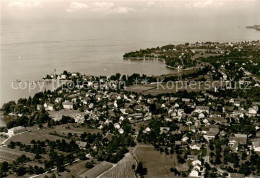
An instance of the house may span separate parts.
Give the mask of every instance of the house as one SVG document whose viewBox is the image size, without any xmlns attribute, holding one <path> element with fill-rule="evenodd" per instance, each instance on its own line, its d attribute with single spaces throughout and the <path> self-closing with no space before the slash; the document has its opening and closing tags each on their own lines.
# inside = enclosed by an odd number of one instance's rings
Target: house
<svg viewBox="0 0 260 178">
<path fill-rule="evenodd" d="M 151 131 L 151 130 L 148 126 L 143 132 L 143 133 L 147 133 Z"/>
<path fill-rule="evenodd" d="M 60 74 L 60 79 L 63 80 L 61 79 L 66 79 L 66 75 L 62 74 L 61 76 Z"/>
<path fill-rule="evenodd" d="M 202 145 L 193 143 L 190 145 L 190 149 L 195 150 L 200 150 L 201 146 Z"/>
<path fill-rule="evenodd" d="M 75 93 L 77 94 L 72 94 L 67 97 L 71 98 L 75 98 L 80 96 L 80 93 Z"/>
<path fill-rule="evenodd" d="M 217 128 L 210 128 L 208 132 L 207 132 L 205 136 L 204 134 L 204 138 L 208 141 L 214 138 L 215 138 L 215 136 L 219 133 L 219 129 Z"/>
<path fill-rule="evenodd" d="M 246 145 L 247 143 L 247 135 L 245 134 L 234 134 L 235 138 L 235 140 L 241 144 Z"/>
<path fill-rule="evenodd" d="M 56 104 L 57 103 L 60 103 L 62 99 L 62 98 L 59 97 L 55 99 Z"/>
<path fill-rule="evenodd" d="M 44 105 L 43 105 L 46 110 L 49 111 L 53 111 L 54 110 L 53 105 L 54 104 L 50 104 L 44 103 Z"/>
<path fill-rule="evenodd" d="M 210 118 L 206 118 L 210 121 L 214 121 L 216 124 L 220 124 L 227 125 L 228 124 L 226 119 L 223 117 L 212 117 Z"/>
<path fill-rule="evenodd" d="M 73 103 L 69 101 L 65 100 L 67 101 L 63 102 L 63 104 L 62 104 L 64 109 L 73 109 Z"/>
<path fill-rule="evenodd" d="M 105 137 L 108 141 L 112 141 L 113 137 L 113 135 L 111 133 L 107 133 Z"/>
<path fill-rule="evenodd" d="M 24 132 L 26 131 L 26 128 L 21 126 L 16 126 L 18 127 L 14 127 L 10 129 L 8 129 L 8 134 L 11 135 L 12 135 Z"/>
<path fill-rule="evenodd" d="M 81 123 L 79 124 L 84 123 L 85 119 L 83 115 L 79 114 L 75 114 L 77 115 L 74 117 L 74 119 L 76 123 Z"/>
<path fill-rule="evenodd" d="M 201 170 L 201 161 L 197 160 L 193 160 L 192 163 L 193 167 L 189 175 L 189 177 L 201 177 L 200 168 Z"/>
<path fill-rule="evenodd" d="M 85 148 L 87 146 L 87 142 L 80 141 L 76 141 L 76 145 L 77 143 L 80 148 Z"/>
<path fill-rule="evenodd" d="M 189 98 L 182 98 L 182 101 L 187 103 L 191 101 L 190 100 Z"/>
<path fill-rule="evenodd" d="M 144 120 L 148 120 L 152 119 L 152 114 L 150 113 L 146 113 L 144 116 Z"/>
<path fill-rule="evenodd" d="M 256 115 L 258 111 L 258 106 L 254 106 L 254 107 L 249 108 L 248 114 L 250 115 L 248 116 L 256 116 Z"/>
<path fill-rule="evenodd" d="M 201 113 L 200 112 L 198 118 L 201 119 L 205 118 L 205 114 Z"/>
<path fill-rule="evenodd" d="M 181 146 L 182 144 L 182 142 L 180 141 L 175 141 L 175 145 L 177 146 Z"/>
<path fill-rule="evenodd" d="M 235 151 L 238 149 L 238 145 L 240 144 L 242 145 L 246 145 L 247 143 L 247 135 L 245 134 L 234 134 L 234 136 L 232 137 L 230 137 L 228 145 Z"/>
<path fill-rule="evenodd" d="M 256 142 L 252 142 L 252 147 L 255 152 L 260 152 L 260 141 L 254 141 Z"/>
<path fill-rule="evenodd" d="M 245 177 L 244 174 L 232 173 L 230 173 L 228 177 L 229 178 L 244 178 Z"/>
<path fill-rule="evenodd" d="M 121 134 L 125 133 L 123 132 L 125 131 L 121 128 L 117 131 Z"/>
<path fill-rule="evenodd" d="M 199 170 L 193 169 L 192 169 L 191 173 L 190 171 L 189 177 L 201 177 L 199 174 Z"/>
<path fill-rule="evenodd" d="M 54 105 L 52 104 L 48 104 L 46 108 L 46 110 L 51 111 L 55 110 L 54 109 Z"/>
<path fill-rule="evenodd" d="M 143 114 L 141 113 L 134 113 L 129 116 L 132 117 L 136 119 L 139 119 L 143 118 Z"/>
<path fill-rule="evenodd" d="M 193 111 L 196 113 L 201 113 L 205 112 L 209 114 L 209 107 L 207 106 L 196 106 L 195 110 Z"/>
<path fill-rule="evenodd" d="M 235 106 L 240 107 L 240 101 L 235 101 L 234 104 Z"/>
<path fill-rule="evenodd" d="M 41 109 L 43 106 L 39 104 L 37 104 L 37 110 L 41 110 Z"/>
<path fill-rule="evenodd" d="M 245 117 L 243 116 L 248 115 L 248 112 L 244 110 L 236 110 L 232 112 L 231 117 L 235 118 L 240 117 Z"/>
<path fill-rule="evenodd" d="M 191 161 L 196 160 L 198 159 L 198 155 L 187 155 L 187 160 L 193 160 Z"/>
<path fill-rule="evenodd" d="M 165 134 L 169 132 L 170 128 L 171 127 L 160 127 L 160 134 L 164 134 L 163 133 Z"/>
<path fill-rule="evenodd" d="M 255 106 L 260 106 L 260 102 L 253 102 L 252 105 Z"/>
<path fill-rule="evenodd" d="M 115 123 L 114 126 L 116 129 L 120 129 L 120 124 L 119 123 Z"/>
</svg>

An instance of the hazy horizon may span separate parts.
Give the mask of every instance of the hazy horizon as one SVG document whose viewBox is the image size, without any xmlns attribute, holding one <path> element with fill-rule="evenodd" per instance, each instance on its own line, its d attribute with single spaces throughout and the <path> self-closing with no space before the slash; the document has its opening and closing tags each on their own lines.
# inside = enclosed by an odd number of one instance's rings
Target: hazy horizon
<svg viewBox="0 0 260 178">
<path fill-rule="evenodd" d="M 48 18 L 63 18 L 101 20 L 113 19 L 118 20 L 130 20 L 130 19 L 142 21 L 143 20 L 153 20 L 165 18 L 171 18 L 173 19 L 181 17 L 183 21 L 190 19 L 196 20 L 196 18 L 218 20 L 224 19 L 246 21 L 250 23 L 260 23 L 260 17 L 259 13 L 260 9 L 260 1 L 256 0 L 175 0 L 169 1 L 165 0 L 161 1 L 155 0 L 157 1 L 127 1 L 123 0 L 111 1 L 106 0 L 100 1 L 96 1 L 82 0 L 78 1 L 72 0 L 3 0 L 1 3 L 1 20 L 12 19 Z"/>
</svg>

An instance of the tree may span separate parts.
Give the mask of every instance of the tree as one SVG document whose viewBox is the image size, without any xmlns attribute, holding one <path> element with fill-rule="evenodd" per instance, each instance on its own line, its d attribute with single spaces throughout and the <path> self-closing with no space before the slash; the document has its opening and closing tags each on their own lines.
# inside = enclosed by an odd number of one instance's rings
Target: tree
<svg viewBox="0 0 260 178">
<path fill-rule="evenodd" d="M 93 167 L 94 167 L 92 163 L 91 162 L 87 162 L 85 165 L 85 167 L 89 169 Z"/>
<path fill-rule="evenodd" d="M 4 115 L 10 114 L 9 113 L 14 111 L 16 105 L 15 101 L 11 101 L 9 102 L 4 104 L 2 108 L 3 112 Z"/>
<path fill-rule="evenodd" d="M 26 174 L 26 168 L 22 166 L 20 167 L 16 170 L 17 177 L 18 176 L 24 176 L 22 175 Z"/>
<path fill-rule="evenodd" d="M 55 173 L 51 173 L 53 174 L 49 177 L 52 178 L 56 178 L 56 177 Z"/>
<path fill-rule="evenodd" d="M 245 175 L 246 176 L 250 174 L 251 173 L 250 169 L 249 164 L 242 163 L 240 167 L 238 172 Z"/>
<path fill-rule="evenodd" d="M 132 169 L 135 170 L 135 166 L 136 165 L 132 164 Z"/>
<path fill-rule="evenodd" d="M 86 153 L 80 152 L 78 155 L 79 159 L 82 160 L 87 160 L 87 158 L 85 154 Z"/>
<path fill-rule="evenodd" d="M 4 161 L 5 162 L 0 163 L 0 172 L 8 172 L 8 168 L 9 166 L 8 162 Z"/>
<path fill-rule="evenodd" d="M 147 175 L 147 168 L 144 168 L 142 162 L 139 162 L 137 166 L 136 173 L 137 173 L 141 176 L 145 175 L 146 173 Z"/>
</svg>

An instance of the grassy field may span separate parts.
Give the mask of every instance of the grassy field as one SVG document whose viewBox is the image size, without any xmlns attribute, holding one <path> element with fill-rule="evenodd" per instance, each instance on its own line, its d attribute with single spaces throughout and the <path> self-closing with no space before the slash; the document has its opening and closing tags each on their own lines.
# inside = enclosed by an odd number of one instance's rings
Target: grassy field
<svg viewBox="0 0 260 178">
<path fill-rule="evenodd" d="M 22 133 L 22 134 L 15 135 L 12 137 L 7 141 L 5 143 L 7 146 L 11 141 L 15 142 L 19 141 L 25 144 L 30 144 L 31 142 L 31 140 L 38 140 L 43 141 L 47 139 L 51 140 L 49 141 L 54 141 L 58 139 L 65 139 L 63 138 L 58 136 L 52 135 L 49 134 L 55 132 L 61 135 L 66 135 L 66 137 L 68 133 L 76 134 L 79 135 L 85 132 L 91 133 L 95 133 L 102 132 L 98 129 L 90 129 L 82 127 L 78 124 L 74 123 L 76 124 L 69 124 L 59 125 L 52 128 L 37 129 L 36 127 L 28 128 L 31 132 Z"/>
<path fill-rule="evenodd" d="M 147 168 L 148 174 L 145 175 L 145 177 L 173 177 L 174 175 L 170 170 L 171 167 L 175 167 L 178 169 L 180 166 L 177 161 L 176 155 L 166 155 L 165 153 L 161 153 L 158 151 L 154 150 L 154 147 L 150 145 L 137 145 L 134 151 L 133 150 L 134 155 L 137 159 L 140 163 L 140 161 L 143 162 L 144 167 Z"/>
<path fill-rule="evenodd" d="M 156 87 L 152 85 L 133 85 L 131 86 L 126 88 L 127 91 L 134 91 L 139 93 L 144 92 L 148 90 L 154 89 Z"/>
<path fill-rule="evenodd" d="M 133 163 L 135 166 L 135 161 L 131 153 L 127 153 L 123 159 L 118 162 L 117 166 L 111 169 L 105 173 L 101 176 L 99 177 L 104 178 L 123 178 L 121 177 L 130 178 L 135 177 L 135 174 L 132 168 Z"/>
<path fill-rule="evenodd" d="M 22 133 L 22 134 L 15 135 L 12 137 L 7 141 L 5 143 L 7 146 L 11 141 L 15 142 L 19 142 L 18 141 L 23 143 L 24 144 L 30 144 L 31 142 L 31 140 L 36 140 L 45 141 L 47 139 L 54 141 L 62 138 L 55 136 L 48 134 L 55 129 L 49 129 L 43 130 L 33 129 L 35 130 L 31 130 L 31 132 Z"/>
<path fill-rule="evenodd" d="M 78 124 L 73 124 L 69 123 L 71 124 L 67 124 L 56 126 L 55 127 L 55 131 L 60 134 L 64 134 L 67 135 L 69 133 L 80 135 L 85 132 L 90 133 L 101 133 L 102 131 L 98 129 L 89 129 L 85 127 L 82 127 Z"/>
<path fill-rule="evenodd" d="M 69 177 L 73 176 L 75 177 L 79 177 L 79 175 L 83 173 L 89 169 L 85 168 L 85 165 L 87 161 L 88 160 L 84 161 L 81 160 L 71 165 L 66 166 L 66 171 L 62 172 L 59 172 L 59 173 L 56 171 L 53 172 L 57 175 L 55 176 L 64 177 Z M 51 173 L 46 173 L 48 174 L 41 175 L 37 178 L 44 178 L 44 176 L 49 176 L 49 177 L 53 174 Z"/>
<path fill-rule="evenodd" d="M 80 110 L 62 110 L 58 111 L 51 111 L 49 112 L 51 119 L 52 117 L 55 121 L 60 120 L 61 120 L 61 119 L 63 115 L 66 116 L 75 117 L 77 115 L 84 116 L 85 113 L 83 112 L 78 111 Z"/>
<path fill-rule="evenodd" d="M 113 164 L 109 163 L 104 161 L 105 162 L 102 162 L 91 169 L 79 175 L 79 177 L 85 178 L 86 177 L 90 178 L 94 178 L 98 176 L 104 172 L 110 169 L 111 167 L 112 169 Z"/>
<path fill-rule="evenodd" d="M 190 83 L 187 81 L 179 81 L 175 82 L 172 82 L 157 84 L 136 85 L 130 86 L 125 89 L 128 91 L 146 94 L 156 95 L 166 93 L 174 93 L 179 91 L 186 90 L 187 92 L 191 92 L 193 91 L 197 92 L 198 91 L 202 91 L 206 90 L 213 89 L 213 87 L 217 86 L 217 87 L 221 86 L 220 82 L 218 81 L 212 82 L 214 81 L 207 81 L 207 83 L 205 83 L 201 81 L 195 83 L 195 81 L 190 82 Z M 140 88 L 144 88 L 145 86 L 147 89 L 148 90 L 143 90 Z M 223 86 L 225 86 L 225 83 L 223 83 Z"/>
<path fill-rule="evenodd" d="M 13 149 L 6 147 L 2 147 L 4 146 L 0 147 L 0 160 L 2 160 L 6 161 L 11 162 L 15 160 L 20 156 L 23 154 L 24 154 L 28 157 L 32 159 L 34 158 L 34 154 L 22 151 L 21 151 L 18 149 Z"/>
</svg>

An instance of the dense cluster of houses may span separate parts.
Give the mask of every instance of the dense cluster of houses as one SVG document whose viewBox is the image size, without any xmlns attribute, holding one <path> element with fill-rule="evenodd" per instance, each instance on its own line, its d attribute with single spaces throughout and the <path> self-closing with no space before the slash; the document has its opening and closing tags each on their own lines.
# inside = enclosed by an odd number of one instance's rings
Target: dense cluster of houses
<svg viewBox="0 0 260 178">
<path fill-rule="evenodd" d="M 167 126 L 161 126 L 158 133 L 164 136 L 165 142 L 169 141 L 167 136 L 177 136 L 181 135 L 180 139 L 174 141 L 174 145 L 185 150 L 201 150 L 209 147 L 210 141 L 219 138 L 223 138 L 227 139 L 228 147 L 235 153 L 239 152 L 240 147 L 243 146 L 248 155 L 252 151 L 260 153 L 260 124 L 256 121 L 260 116 L 260 102 L 253 102 L 244 98 L 233 98 L 229 96 L 219 97 L 212 94 L 220 92 L 216 88 L 212 91 L 202 91 L 193 96 L 177 95 L 175 94 L 155 96 L 138 94 L 139 93 L 125 91 L 120 88 L 122 82 L 121 77 L 118 79 L 112 79 L 108 77 L 97 77 L 83 76 L 77 73 L 67 73 L 50 77 L 60 80 L 83 79 L 86 83 L 77 84 L 73 89 L 62 87 L 53 92 L 49 93 L 42 103 L 37 105 L 37 110 L 45 109 L 50 112 L 53 120 L 58 121 L 62 119 L 61 115 L 68 115 L 74 118 L 75 122 L 80 124 L 85 123 L 94 128 L 102 129 L 111 127 L 119 134 L 124 134 L 123 121 L 128 120 L 131 124 L 142 123 L 145 127 L 141 134 L 148 135 L 155 130 L 148 124 L 153 120 L 162 120 L 166 123 L 175 123 L 179 129 L 173 130 Z M 205 43 L 185 44 L 186 47 L 182 46 L 167 46 L 157 49 L 153 49 L 151 54 L 147 57 L 158 57 L 162 53 L 166 54 L 170 51 L 178 51 L 177 48 L 181 48 L 180 58 L 191 53 L 193 57 L 199 57 L 206 54 L 216 56 L 230 53 L 231 48 L 239 51 L 248 46 L 254 46 L 255 42 L 243 42 L 241 43 Z M 192 168 L 189 174 L 192 177 L 198 177 L 202 175 L 205 170 L 200 160 L 196 154 L 189 154 L 186 159 L 191 161 Z M 242 118 L 252 121 L 251 125 L 255 134 L 247 134 L 243 131 L 230 132 L 227 128 L 231 128 L 234 124 L 240 124 Z M 228 80 L 229 77 L 228 70 L 224 67 L 232 64 L 228 60 L 215 71 L 214 66 L 207 76 L 217 72 L 221 74 L 224 80 Z M 26 131 L 26 128 L 19 126 L 8 130 L 8 135 L 14 135 Z M 243 66 L 238 71 L 242 71 L 247 75 L 240 79 L 246 81 L 251 74 Z M 209 151 L 204 157 L 204 161 L 210 164 Z M 79 146 L 84 148 L 87 142 L 78 142 Z M 242 66 L 252 63 L 254 66 L 254 61 L 248 60 Z M 259 83 L 256 81 L 253 87 L 259 87 Z M 197 136 L 202 137 L 202 139 L 198 139 Z"/>
</svg>

